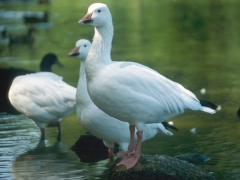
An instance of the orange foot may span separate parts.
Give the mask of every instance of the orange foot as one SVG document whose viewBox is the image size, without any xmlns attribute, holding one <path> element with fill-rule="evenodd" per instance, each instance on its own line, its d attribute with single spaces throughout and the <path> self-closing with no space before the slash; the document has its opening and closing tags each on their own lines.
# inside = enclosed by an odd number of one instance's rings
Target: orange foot
<svg viewBox="0 0 240 180">
<path fill-rule="evenodd" d="M 134 155 L 136 151 L 137 146 L 135 145 L 133 145 L 133 147 L 126 151 L 122 151 L 117 153 L 116 156 L 117 154 L 116 158 L 122 157 L 122 156 L 126 155 L 131 156 L 129 155 Z"/>
<path fill-rule="evenodd" d="M 139 158 L 140 157 L 137 157 L 133 155 L 134 156 L 125 156 L 123 160 L 119 163 L 117 164 L 118 166 L 122 165 L 126 166 L 127 169 L 129 169 L 133 167 L 134 167 L 134 165 L 138 162 Z"/>
<path fill-rule="evenodd" d="M 119 152 L 115 155 L 117 155 L 116 158 L 119 158 L 125 155 L 129 155 L 128 156 L 136 154 L 135 153 L 135 147 L 133 150 L 129 150 L 124 152 L 124 151 Z"/>
</svg>

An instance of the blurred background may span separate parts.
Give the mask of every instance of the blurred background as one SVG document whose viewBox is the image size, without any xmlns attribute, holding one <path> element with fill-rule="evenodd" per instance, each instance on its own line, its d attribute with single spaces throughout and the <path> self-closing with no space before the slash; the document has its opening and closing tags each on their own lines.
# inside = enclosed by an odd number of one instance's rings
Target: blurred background
<svg viewBox="0 0 240 180">
<path fill-rule="evenodd" d="M 240 56 L 240 2 L 236 0 L 136 0 L 132 1 L 122 0 L 117 1 L 109 0 L 100 1 L 108 5 L 112 15 L 114 28 L 114 35 L 112 47 L 112 59 L 118 61 L 132 61 L 140 63 L 152 68 L 168 78 L 181 84 L 186 88 L 192 91 L 197 97 L 208 100 L 218 105 L 220 110 L 216 114 L 211 115 L 200 112 L 188 112 L 171 120 L 179 130 L 172 138 L 160 135 L 142 144 L 142 153 L 151 155 L 162 154 L 173 156 L 186 153 L 203 153 L 211 159 L 200 167 L 212 173 L 216 179 L 240 179 L 240 124 L 237 112 L 240 106 L 240 82 L 239 78 Z M 9 179 L 40 179 L 48 177 L 52 179 L 106 179 L 109 167 L 107 158 L 94 162 L 84 162 L 73 152 L 69 149 L 86 130 L 79 123 L 74 113 L 62 119 L 62 142 L 56 142 L 57 131 L 55 127 L 46 127 L 46 143 L 39 142 L 40 132 L 35 123 L 22 115 L 13 115 L 2 109 L 6 106 L 4 90 L 6 81 L 11 82 L 10 74 L 3 74 L 5 70 L 10 68 L 25 69 L 32 71 L 40 71 L 40 64 L 42 57 L 48 53 L 55 53 L 65 67 L 53 66 L 51 71 L 63 77 L 64 81 L 71 85 L 76 87 L 79 76 L 80 61 L 74 58 L 69 58 L 68 54 L 75 45 L 76 41 L 81 38 L 92 40 L 94 30 L 92 26 L 81 25 L 77 23 L 86 13 L 89 6 L 97 1 L 87 0 L 0 0 L 0 84 L 1 88 L 0 101 L 1 112 L 0 119 L 0 178 Z"/>
</svg>

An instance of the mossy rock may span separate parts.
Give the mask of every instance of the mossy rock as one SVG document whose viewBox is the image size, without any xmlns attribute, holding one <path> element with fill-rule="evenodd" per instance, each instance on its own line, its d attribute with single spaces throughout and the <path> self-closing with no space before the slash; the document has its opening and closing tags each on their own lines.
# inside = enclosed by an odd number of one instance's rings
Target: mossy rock
<svg viewBox="0 0 240 180">
<path fill-rule="evenodd" d="M 125 166 L 117 166 L 117 164 L 123 159 L 121 158 L 116 159 L 110 170 L 108 177 L 109 180 L 130 180 L 128 179 L 135 180 L 152 180 L 156 179 L 161 180 L 214 180 L 214 178 L 207 172 L 199 167 L 187 162 L 179 160 L 178 159 L 162 155 L 158 156 L 142 155 L 137 164 L 131 169 L 127 170 Z"/>
</svg>

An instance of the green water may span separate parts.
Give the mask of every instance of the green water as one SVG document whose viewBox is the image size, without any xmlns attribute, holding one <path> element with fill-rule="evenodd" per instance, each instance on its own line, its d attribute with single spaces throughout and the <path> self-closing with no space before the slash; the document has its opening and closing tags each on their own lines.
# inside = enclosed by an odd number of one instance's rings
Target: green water
<svg viewBox="0 0 240 180">
<path fill-rule="evenodd" d="M 169 137 L 158 135 L 149 141 L 143 143 L 142 153 L 151 155 L 162 154 L 173 156 L 190 152 L 201 153 L 210 157 L 210 161 L 199 167 L 213 173 L 215 179 L 240 179 L 240 121 L 235 114 L 240 105 L 240 83 L 239 79 L 240 55 L 240 2 L 236 0 L 161 0 L 148 0 L 120 1 L 102 0 L 101 2 L 107 4 L 112 14 L 114 27 L 114 36 L 112 50 L 112 59 L 139 62 L 154 69 L 163 75 L 181 84 L 203 99 L 206 99 L 220 106 L 221 110 L 212 115 L 201 112 L 187 112 L 180 116 L 171 119 L 178 128 L 180 132 L 174 132 L 174 137 Z M 79 123 L 74 112 L 73 114 L 63 119 L 62 145 L 56 143 L 57 128 L 47 127 L 46 131 L 45 154 L 41 154 L 38 150 L 39 131 L 33 122 L 23 116 L 12 117 L 7 121 L 2 116 L 0 122 L 0 144 L 0 167 L 8 167 L 0 171 L 0 177 L 7 179 L 40 179 L 47 177 L 54 179 L 107 179 L 107 159 L 96 163 L 86 163 L 80 162 L 77 156 L 69 149 L 85 130 Z M 77 40 L 83 38 L 91 40 L 93 36 L 93 27 L 81 25 L 77 23 L 86 13 L 89 5 L 95 2 L 91 0 L 52 0 L 49 5 L 38 5 L 36 1 L 22 4 L 18 3 L 0 5 L 0 12 L 4 14 L 10 11 L 16 12 L 33 11 L 41 12 L 46 10 L 50 12 L 51 28 L 45 28 L 37 27 L 39 31 L 35 33 L 35 40 L 34 47 L 30 49 L 26 46 L 16 46 L 11 50 L 5 46 L 0 46 L 0 67 L 13 66 L 39 71 L 39 62 L 46 53 L 55 52 L 66 68 L 53 67 L 53 72 L 62 76 L 67 83 L 77 87 L 80 62 L 76 59 L 67 57 L 68 52 L 74 47 Z M 26 27 L 20 17 L 16 16 L 12 18 L 6 18 L 0 17 L 0 26 L 7 26 L 12 33 L 25 33 Z M 202 88 L 207 89 L 205 94 L 199 93 Z M 189 132 L 191 128 L 196 128 L 196 133 Z"/>
</svg>

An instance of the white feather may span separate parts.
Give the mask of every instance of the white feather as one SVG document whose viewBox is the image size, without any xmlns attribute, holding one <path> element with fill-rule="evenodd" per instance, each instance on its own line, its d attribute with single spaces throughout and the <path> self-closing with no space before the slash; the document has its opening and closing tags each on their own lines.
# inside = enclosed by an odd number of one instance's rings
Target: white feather
<svg viewBox="0 0 240 180">
<path fill-rule="evenodd" d="M 34 120 L 39 127 L 43 128 L 44 123 L 47 123 L 51 121 L 61 121 L 61 118 L 69 114 L 75 110 L 75 104 L 76 88 L 69 85 L 62 81 L 62 77 L 58 76 L 53 73 L 49 72 L 39 72 L 20 76 L 16 77 L 13 81 L 9 91 L 9 99 L 12 105 L 20 112 L 24 114 L 28 117 Z"/>
<path fill-rule="evenodd" d="M 76 46 L 79 47 L 79 56 L 78 56 L 81 60 L 80 74 L 80 78 L 78 83 L 76 99 L 76 106 L 77 116 L 81 124 L 92 134 L 101 139 L 103 139 L 104 143 L 108 148 L 112 148 L 115 142 L 120 145 L 122 150 L 127 151 L 130 139 L 129 127 L 129 123 L 121 121 L 110 116 L 105 113 L 96 106 L 92 101 L 88 94 L 87 90 L 87 86 L 85 70 L 85 60 L 87 56 L 91 44 L 88 40 L 81 40 L 77 41 Z M 146 125 L 143 136 L 143 140 L 149 139 L 153 137 L 158 133 L 169 135 L 173 135 L 171 132 L 164 128 L 164 126 L 160 123 L 156 124 L 150 124 Z M 137 139 L 135 137 L 135 142 Z"/>
<path fill-rule="evenodd" d="M 135 125 L 139 131 L 145 130 L 144 129 L 145 124 L 162 122 L 170 118 L 182 113 L 187 109 L 195 110 L 199 110 L 211 113 L 216 111 L 202 106 L 199 101 L 193 93 L 186 89 L 181 85 L 166 78 L 155 71 L 145 66 L 131 62 L 112 62 L 110 55 L 113 32 L 113 28 L 111 14 L 106 4 L 96 3 L 89 7 L 87 17 L 91 17 L 91 21 L 89 24 L 95 27 L 95 33 L 92 45 L 86 61 L 86 70 L 88 89 L 89 94 L 93 102 L 102 110 L 111 116 L 121 120 Z M 78 22 L 82 23 L 84 18 Z"/>
</svg>

